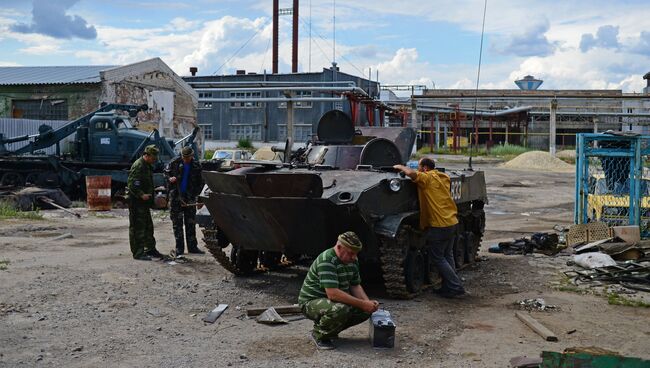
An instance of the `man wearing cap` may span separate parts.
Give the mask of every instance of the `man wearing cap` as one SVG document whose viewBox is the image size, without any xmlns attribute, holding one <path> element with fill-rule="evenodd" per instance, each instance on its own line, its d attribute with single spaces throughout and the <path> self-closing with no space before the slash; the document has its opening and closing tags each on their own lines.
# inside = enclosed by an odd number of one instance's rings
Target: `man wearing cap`
<svg viewBox="0 0 650 368">
<path fill-rule="evenodd" d="M 339 235 L 335 246 L 324 251 L 316 258 L 310 267 L 301 289 L 298 300 L 304 315 L 315 322 L 311 336 L 318 349 L 328 350 L 335 348 L 331 340 L 337 338 L 341 331 L 367 320 L 378 308 L 379 303 L 375 300 L 369 300 L 361 284 L 357 254 L 362 250 L 362 244 L 355 232 L 349 231 Z"/>
<path fill-rule="evenodd" d="M 427 246 L 429 247 L 430 255 L 433 264 L 440 273 L 442 280 L 442 288 L 433 291 L 443 297 L 453 298 L 466 295 L 463 285 L 455 270 L 455 262 L 453 254 L 453 246 L 458 224 L 456 204 L 451 196 L 451 184 L 450 177 L 442 172 L 435 170 L 435 162 L 431 159 L 426 157 L 419 160 L 417 171 L 402 165 L 395 165 L 394 168 L 403 172 L 412 179 L 417 186 L 420 209 L 420 229 L 425 232 Z"/>
<path fill-rule="evenodd" d="M 129 211 L 129 236 L 130 246 L 134 259 L 139 260 L 151 260 L 151 257 L 162 258 L 162 255 L 155 249 L 156 242 L 154 236 L 154 229 L 150 209 L 153 205 L 154 199 L 153 164 L 157 161 L 159 150 L 155 145 L 150 145 L 144 148 L 143 156 L 135 161 L 131 167 L 129 172 L 127 184 Z"/>
<path fill-rule="evenodd" d="M 168 190 L 170 202 L 170 217 L 172 221 L 175 240 L 175 249 L 177 257 L 184 254 L 185 242 L 187 242 L 187 249 L 189 253 L 204 254 L 204 252 L 198 248 L 198 243 L 196 237 L 196 208 L 201 205 L 197 205 L 197 198 L 202 190 L 204 183 L 201 173 L 202 171 L 201 164 L 193 159 L 194 152 L 192 148 L 188 147 L 184 147 L 181 151 L 181 156 L 176 158 L 170 162 L 165 170 L 165 174 L 168 182 Z M 183 232 L 183 224 L 186 228 Z"/>
</svg>

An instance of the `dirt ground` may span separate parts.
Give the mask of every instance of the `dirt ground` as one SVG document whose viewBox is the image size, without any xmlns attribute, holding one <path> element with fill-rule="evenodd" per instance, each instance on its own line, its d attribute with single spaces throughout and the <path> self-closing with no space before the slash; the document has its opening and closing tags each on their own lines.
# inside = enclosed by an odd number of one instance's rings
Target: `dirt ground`
<svg viewBox="0 0 650 368">
<path fill-rule="evenodd" d="M 243 315 L 247 307 L 294 304 L 306 269 L 298 267 L 244 278 L 234 277 L 222 268 L 209 255 L 188 257 L 188 263 L 172 265 L 161 262 L 132 261 L 128 245 L 128 218 L 124 210 L 93 214 L 79 208 L 80 220 L 58 211 L 46 211 L 45 221 L 0 220 L 0 259 L 9 260 L 5 270 L 0 270 L 0 367 L 45 366 L 68 367 L 338 367 L 342 366 L 507 367 L 509 359 L 518 355 L 539 356 L 542 350 L 560 351 L 569 347 L 595 346 L 650 360 L 650 309 L 609 305 L 606 298 L 556 290 L 568 257 L 508 256 L 487 253 L 487 248 L 499 241 L 551 229 L 555 225 L 572 223 L 574 189 L 572 174 L 506 170 L 491 164 L 479 164 L 474 167 L 485 170 L 488 184 L 487 229 L 482 245 L 483 261 L 461 272 L 471 296 L 464 300 L 445 300 L 427 293 L 408 301 L 388 300 L 376 285 L 368 285 L 370 295 L 379 299 L 393 315 L 397 325 L 395 349 L 376 350 L 369 346 L 367 323 L 342 332 L 336 351 L 317 351 L 308 337 L 311 323 L 305 319 L 274 327 L 259 324 Z M 541 298 L 560 309 L 550 312 L 533 312 L 533 316 L 557 334 L 559 342 L 546 342 L 515 318 L 515 302 L 528 298 Z M 173 248 L 171 224 L 165 212 L 156 212 L 154 218 L 158 249 L 166 253 Z M 200 319 L 220 302 L 230 307 L 214 324 L 206 324 Z M 53 240 L 57 235 L 72 233 L 72 238 Z"/>
</svg>

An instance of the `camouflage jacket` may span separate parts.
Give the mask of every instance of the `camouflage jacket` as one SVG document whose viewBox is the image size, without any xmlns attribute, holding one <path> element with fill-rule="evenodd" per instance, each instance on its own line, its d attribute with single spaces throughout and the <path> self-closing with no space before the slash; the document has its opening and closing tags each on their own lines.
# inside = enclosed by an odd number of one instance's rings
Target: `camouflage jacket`
<svg viewBox="0 0 650 368">
<path fill-rule="evenodd" d="M 141 157 L 133 163 L 130 169 L 128 177 L 127 186 L 128 195 L 129 199 L 138 203 L 142 203 L 153 204 L 154 187 L 153 174 L 153 167 L 149 164 Z M 140 198 L 145 194 L 150 194 L 151 196 L 148 201 L 144 201 Z"/>
<path fill-rule="evenodd" d="M 170 162 L 165 169 L 166 183 L 168 187 L 168 195 L 171 202 L 182 200 L 187 203 L 192 203 L 196 201 L 196 199 L 203 189 L 204 183 L 202 176 L 202 168 L 200 163 L 196 160 L 192 160 L 190 170 L 186 191 L 181 197 L 180 189 L 183 173 L 183 159 L 179 156 Z M 176 177 L 177 179 L 174 184 L 168 182 L 170 177 Z"/>
</svg>

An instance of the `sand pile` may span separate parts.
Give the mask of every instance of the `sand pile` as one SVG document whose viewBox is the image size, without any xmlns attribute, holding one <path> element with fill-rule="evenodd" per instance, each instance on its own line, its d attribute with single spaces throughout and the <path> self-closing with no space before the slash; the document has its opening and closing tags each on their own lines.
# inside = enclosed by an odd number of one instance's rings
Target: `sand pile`
<svg viewBox="0 0 650 368">
<path fill-rule="evenodd" d="M 552 157 L 548 152 L 538 151 L 529 151 L 518 156 L 502 165 L 502 167 L 513 169 L 518 169 L 534 171 L 542 170 L 543 171 L 566 172 L 571 172 L 575 171 L 575 167 L 555 157 Z"/>
<path fill-rule="evenodd" d="M 575 149 L 573 150 L 563 150 L 556 153 L 556 156 L 557 158 L 574 159 L 576 158 L 576 151 Z"/>
</svg>

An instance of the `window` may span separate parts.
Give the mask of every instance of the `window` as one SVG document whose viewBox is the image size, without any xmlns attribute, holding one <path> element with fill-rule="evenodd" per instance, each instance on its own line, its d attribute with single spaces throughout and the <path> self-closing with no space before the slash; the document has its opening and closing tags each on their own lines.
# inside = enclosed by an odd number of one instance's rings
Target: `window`
<svg viewBox="0 0 650 368">
<path fill-rule="evenodd" d="M 341 102 L 335 102 L 335 109 L 338 110 L 343 111 L 343 103 Z"/>
<path fill-rule="evenodd" d="M 230 124 L 230 130 L 229 139 L 233 140 L 245 139 L 261 141 L 262 124 Z"/>
<path fill-rule="evenodd" d="M 212 102 L 199 102 L 198 107 L 200 109 L 212 108 Z"/>
<path fill-rule="evenodd" d="M 294 101 L 294 108 L 312 108 L 312 102 L 310 101 Z M 310 91 L 295 91 L 294 96 L 295 94 L 295 98 L 303 98 L 312 97 L 312 92 Z M 278 106 L 278 108 L 285 108 L 287 107 L 287 103 L 285 102 L 280 102 Z"/>
<path fill-rule="evenodd" d="M 19 118 L 41 120 L 68 120 L 68 113 L 67 100 L 63 99 L 59 99 L 55 100 L 13 100 L 12 115 L 15 118 Z"/>
<path fill-rule="evenodd" d="M 210 92 L 199 92 L 198 95 L 199 98 L 212 98 L 212 93 Z"/>
<path fill-rule="evenodd" d="M 203 132 L 205 141 L 206 140 L 212 140 L 213 138 L 213 131 L 212 124 L 203 124 L 199 126 Z"/>
<path fill-rule="evenodd" d="M 631 108 L 627 108 L 627 113 L 631 114 L 635 111 L 632 111 L 635 109 Z"/>
<path fill-rule="evenodd" d="M 294 124 L 294 130 L 293 134 L 294 142 L 306 142 L 312 138 L 312 124 Z M 286 124 L 278 124 L 278 140 L 282 141 L 286 140 L 287 136 L 287 131 Z"/>
<path fill-rule="evenodd" d="M 94 126 L 94 130 L 97 131 L 109 131 L 111 130 L 111 126 L 110 122 L 102 121 L 98 121 L 100 122 L 95 122 Z"/>
<path fill-rule="evenodd" d="M 261 92 L 230 92 L 230 98 L 243 99 L 257 99 L 261 98 Z M 258 101 L 245 102 L 241 101 L 239 102 L 231 102 L 230 104 L 231 108 L 259 108 L 263 105 Z"/>
</svg>

